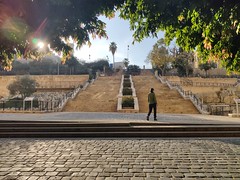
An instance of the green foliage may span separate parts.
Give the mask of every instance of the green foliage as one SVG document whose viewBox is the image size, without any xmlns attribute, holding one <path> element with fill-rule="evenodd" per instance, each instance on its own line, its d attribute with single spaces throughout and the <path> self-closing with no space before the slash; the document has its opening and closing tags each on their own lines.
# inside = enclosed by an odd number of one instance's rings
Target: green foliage
<svg viewBox="0 0 240 180">
<path fill-rule="evenodd" d="M 111 71 L 109 67 L 109 62 L 106 60 L 102 59 L 94 62 L 86 63 L 86 67 L 89 69 L 89 73 L 94 77 L 92 78 L 95 78 L 96 72 L 101 71 L 99 72 L 104 72 L 104 68 L 105 70 L 105 72 L 109 72 Z"/>
<path fill-rule="evenodd" d="M 119 10 L 121 17 L 130 21 L 130 29 L 134 31 L 133 37 L 136 41 L 140 41 L 147 37 L 156 37 L 159 31 L 165 31 L 165 36 L 167 45 L 173 40 L 186 51 L 197 50 L 199 55 L 205 62 L 209 60 L 219 60 L 230 71 L 234 71 L 240 74 L 240 48 L 239 44 L 240 40 L 240 24 L 239 1 L 235 0 L 220 0 L 216 1 L 210 0 L 194 0 L 190 1 L 182 0 L 173 0 L 169 1 L 161 0 L 116 0 L 112 1 L 94 0 L 62 0 L 26 0 L 22 1 L 16 0 L 0 1 L 1 10 L 0 17 L 8 17 L 0 19 L 0 64 L 7 70 L 11 70 L 11 63 L 16 55 L 31 58 L 36 58 L 42 55 L 36 47 L 36 42 L 43 39 L 56 52 L 62 51 L 63 55 L 62 62 L 67 59 L 72 49 L 69 45 L 63 42 L 60 38 L 67 40 L 70 35 L 79 47 L 83 44 L 90 44 L 90 34 L 94 37 L 107 37 L 105 29 L 105 23 L 98 19 L 99 14 L 104 14 L 109 17 L 113 17 L 114 12 Z"/>
<path fill-rule="evenodd" d="M 113 70 L 115 67 L 115 62 L 114 55 L 117 49 L 117 44 L 115 42 L 111 42 L 109 48 L 109 52 L 110 50 L 113 56 Z"/>
<path fill-rule="evenodd" d="M 134 101 L 133 97 L 123 97 L 122 102 L 122 107 L 125 108 L 134 108 Z"/>
<path fill-rule="evenodd" d="M 124 87 L 122 92 L 123 96 L 130 95 L 132 95 L 132 89 L 127 87 L 128 88 Z"/>
<path fill-rule="evenodd" d="M 123 87 L 131 87 L 131 82 L 129 81 L 127 82 L 123 82 Z"/>
<path fill-rule="evenodd" d="M 211 61 L 209 63 L 207 60 L 207 62 L 199 64 L 199 69 L 204 70 L 206 73 L 206 77 L 207 75 L 207 71 L 209 70 L 217 67 L 216 63 Z"/>
<path fill-rule="evenodd" d="M 189 51 L 197 49 L 199 55 L 205 62 L 212 59 L 220 61 L 230 71 L 240 72 L 240 65 L 239 60 L 240 48 L 239 44 L 240 38 L 240 24 L 239 1 L 229 1 L 221 0 L 215 1 L 197 0 L 190 1 L 182 0 L 175 1 L 153 0 L 127 0 L 121 7 L 121 17 L 130 21 L 130 26 L 134 33 L 134 37 L 136 41 L 141 41 L 144 37 L 155 36 L 159 30 L 165 31 L 165 37 L 168 44 L 173 40 L 181 47 L 183 47 L 185 51 Z"/>
<path fill-rule="evenodd" d="M 129 65 L 127 68 L 127 73 L 131 75 L 139 75 L 141 71 L 140 67 L 136 65 Z"/>
<path fill-rule="evenodd" d="M 99 59 L 101 60 L 93 61 L 95 62 L 86 63 L 87 67 L 92 69 L 93 72 L 101 71 L 102 73 L 104 70 L 104 68 L 107 69 L 109 68 L 109 63 L 108 61 L 104 59 Z"/>
<path fill-rule="evenodd" d="M 71 36 L 79 48 L 84 44 L 90 44 L 90 36 L 94 37 L 107 37 L 105 28 L 106 24 L 97 17 L 101 14 L 104 14 L 110 17 L 113 17 L 113 12 L 117 6 L 121 4 L 123 0 L 110 1 L 94 0 L 74 0 L 26 0 L 22 1 L 16 0 L 9 0 L 7 1 L 1 1 L 0 4 L 1 9 L 0 16 L 0 64 L 7 70 L 11 70 L 11 63 L 16 54 L 20 56 L 22 55 L 27 58 L 35 59 L 41 54 L 37 46 L 38 42 L 43 41 L 51 46 L 52 50 L 63 53 L 62 61 L 65 62 L 72 50 L 71 44 L 67 44 L 62 41 L 63 38 L 67 42 L 68 38 Z M 47 53 L 49 49 L 45 48 L 46 52 Z"/>
<path fill-rule="evenodd" d="M 130 62 L 128 58 L 124 58 L 123 62 L 125 67 L 127 68 Z"/>
<path fill-rule="evenodd" d="M 115 42 L 111 42 L 109 48 L 109 52 L 110 50 L 113 56 L 114 56 L 115 53 L 117 49 L 117 44 Z"/>
<path fill-rule="evenodd" d="M 14 72 L 18 74 L 18 75 L 22 75 L 30 73 L 29 72 L 30 67 L 29 64 L 25 63 L 21 63 L 21 62 L 15 60 L 15 62 L 14 60 L 12 64 Z"/>
<path fill-rule="evenodd" d="M 152 65 L 154 69 L 161 69 L 162 73 L 162 75 L 165 75 L 165 72 L 169 69 L 168 67 L 170 63 L 174 60 L 174 56 L 169 49 L 170 49 L 166 44 L 164 41 L 164 39 L 161 39 L 157 41 L 158 42 L 154 44 L 153 48 L 150 52 L 147 58 L 149 62 L 151 62 Z"/>
<path fill-rule="evenodd" d="M 14 96 L 15 95 L 21 95 L 22 98 L 24 99 L 24 98 L 29 96 L 35 92 L 36 91 L 36 87 L 38 84 L 36 81 L 32 79 L 28 76 L 24 76 L 17 79 L 17 80 L 10 84 L 9 84 L 7 88 L 8 88 L 10 95 Z"/>
<path fill-rule="evenodd" d="M 54 75 L 58 74 L 58 69 L 60 75 L 65 74 L 75 75 L 78 74 L 89 74 L 90 70 L 92 75 L 96 76 L 95 75 L 97 71 L 104 72 L 104 69 L 106 73 L 107 73 L 111 71 L 109 66 L 109 62 L 107 60 L 103 59 L 89 63 L 81 62 L 74 57 L 71 57 L 67 62 L 66 60 L 66 64 L 62 64 L 59 58 L 53 57 L 45 57 L 44 59 L 37 61 L 30 61 L 29 63 L 23 62 L 23 63 L 18 61 L 18 60 L 13 61 L 13 68 L 10 72 L 0 71 L 0 74 L 19 75 L 23 74 L 40 75 Z"/>
<path fill-rule="evenodd" d="M 124 78 L 124 84 L 125 82 L 130 83 L 130 79 L 128 78 Z"/>
<path fill-rule="evenodd" d="M 124 79 L 129 79 L 130 77 L 130 75 L 128 74 L 124 74 Z"/>
<path fill-rule="evenodd" d="M 193 55 L 192 53 L 188 53 L 184 51 L 182 52 L 180 51 L 176 58 L 174 62 L 174 67 L 177 68 L 177 69 L 179 76 L 188 76 L 192 74 L 193 72 L 192 63 L 193 59 Z"/>
</svg>

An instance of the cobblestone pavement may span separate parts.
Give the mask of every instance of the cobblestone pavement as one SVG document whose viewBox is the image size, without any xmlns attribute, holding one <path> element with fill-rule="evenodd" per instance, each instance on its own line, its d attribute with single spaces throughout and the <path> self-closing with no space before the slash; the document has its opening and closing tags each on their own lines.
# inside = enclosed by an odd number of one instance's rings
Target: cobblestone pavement
<svg viewBox="0 0 240 180">
<path fill-rule="evenodd" d="M 13 180 L 13 179 L 22 180 L 49 180 L 53 179 L 70 180 L 89 180 L 94 179 L 115 180 L 138 180 L 147 179 L 152 180 L 159 179 L 163 180 L 172 179 L 183 179 L 187 180 L 194 179 L 222 179 L 226 180 L 231 179 L 240 179 L 240 138 L 222 139 L 161 139 L 156 139 L 0 139 L 0 179 Z"/>
</svg>

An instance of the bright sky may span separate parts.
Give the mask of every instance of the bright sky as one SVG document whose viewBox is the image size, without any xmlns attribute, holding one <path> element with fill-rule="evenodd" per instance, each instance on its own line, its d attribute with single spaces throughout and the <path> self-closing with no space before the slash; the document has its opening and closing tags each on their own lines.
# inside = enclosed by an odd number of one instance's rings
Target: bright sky
<svg viewBox="0 0 240 180">
<path fill-rule="evenodd" d="M 164 35 L 163 31 L 158 33 L 158 38 L 145 38 L 141 43 L 136 42 L 132 44 L 133 39 L 132 36 L 133 32 L 129 29 L 129 22 L 122 19 L 120 19 L 116 14 L 116 18 L 110 19 L 103 17 L 99 18 L 106 23 L 106 28 L 108 39 L 101 38 L 103 39 L 96 38 L 98 39 L 91 40 L 92 44 L 90 48 L 87 45 L 82 47 L 81 49 L 74 52 L 74 55 L 81 60 L 90 61 L 94 61 L 102 58 L 106 59 L 109 58 L 109 63 L 112 63 L 113 59 L 111 52 L 109 50 L 109 46 L 111 42 L 115 42 L 117 45 L 117 50 L 115 54 L 115 62 L 119 62 L 123 61 L 123 59 L 128 57 L 131 65 L 138 65 L 142 69 L 144 64 L 146 68 L 151 68 L 151 64 L 146 64 L 145 61 L 147 56 L 158 39 L 162 38 Z M 129 44 L 129 50 L 127 49 Z"/>
</svg>

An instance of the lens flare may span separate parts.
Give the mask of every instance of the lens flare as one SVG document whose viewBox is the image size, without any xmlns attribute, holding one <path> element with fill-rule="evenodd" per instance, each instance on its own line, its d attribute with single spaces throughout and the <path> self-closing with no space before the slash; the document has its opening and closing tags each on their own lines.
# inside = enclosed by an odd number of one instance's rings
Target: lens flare
<svg viewBox="0 0 240 180">
<path fill-rule="evenodd" d="M 2 32 L 1 34 L 7 39 L 14 42 L 21 42 L 25 40 L 29 32 L 29 28 L 25 22 L 21 19 L 16 17 L 11 17 L 13 18 L 8 18 L 7 20 L 2 23 L 1 32 Z"/>
</svg>

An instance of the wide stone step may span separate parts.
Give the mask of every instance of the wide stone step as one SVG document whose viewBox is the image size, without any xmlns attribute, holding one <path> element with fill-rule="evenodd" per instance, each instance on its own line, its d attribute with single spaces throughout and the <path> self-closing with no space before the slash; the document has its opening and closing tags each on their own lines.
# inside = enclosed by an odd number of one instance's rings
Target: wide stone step
<svg viewBox="0 0 240 180">
<path fill-rule="evenodd" d="M 46 127 L 48 126 L 40 126 L 36 127 L 30 126 L 24 127 L 26 126 L 18 127 L 0 127 L 0 132 L 74 132 L 125 132 L 164 132 L 173 131 L 171 132 L 178 131 L 186 132 L 195 131 L 200 131 L 198 132 L 205 131 L 240 131 L 240 126 L 206 126 L 208 125 L 202 126 L 192 126 L 194 125 L 188 126 L 179 125 L 181 126 L 174 125 L 176 126 L 167 125 L 169 126 L 143 126 L 139 127 L 135 126 L 130 126 L 126 127 L 122 126 L 117 126 L 103 127 L 105 126 L 97 127 L 85 127 L 87 126 L 80 127 L 82 126 L 75 127 L 77 126 L 60 127 L 56 126 L 56 127 L 52 126 Z"/>
<path fill-rule="evenodd" d="M 0 132 L 0 137 L 3 138 L 134 138 L 145 138 L 172 137 L 176 138 L 187 137 L 240 137 L 240 131 L 198 131 L 200 132 L 192 131 L 185 132 L 173 131 L 169 131 L 165 132 L 73 132 L 21 132 Z"/>
<path fill-rule="evenodd" d="M 9 122 L 5 121 L 0 123 L 0 138 L 74 138 L 89 137 L 93 138 L 104 137 L 108 138 L 115 137 L 113 138 L 120 137 L 164 137 L 240 137 L 240 124 L 184 124 L 176 123 L 168 124 L 170 123 L 152 122 L 116 122 L 112 123 L 102 122 L 75 122 L 73 121 L 69 122 L 63 121 L 60 123 L 57 121 L 54 122 L 50 121 L 27 121 Z"/>
</svg>

